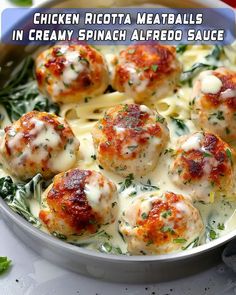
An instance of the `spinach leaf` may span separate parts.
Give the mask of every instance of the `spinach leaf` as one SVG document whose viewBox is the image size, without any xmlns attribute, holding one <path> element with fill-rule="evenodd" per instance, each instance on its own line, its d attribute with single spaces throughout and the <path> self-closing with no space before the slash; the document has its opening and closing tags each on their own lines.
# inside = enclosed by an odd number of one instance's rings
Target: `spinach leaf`
<svg viewBox="0 0 236 295">
<path fill-rule="evenodd" d="M 220 56 L 223 50 L 223 47 L 218 45 L 215 45 L 212 51 L 209 55 L 206 56 L 206 59 L 210 59 L 219 60 L 220 58 Z"/>
<path fill-rule="evenodd" d="M 188 127 L 187 126 L 184 122 L 184 120 L 172 117 L 171 118 L 171 119 L 175 126 L 175 132 L 177 136 L 179 136 L 187 134 L 190 132 Z"/>
<path fill-rule="evenodd" d="M 31 212 L 29 204 L 29 200 L 34 199 L 41 205 L 41 195 L 42 175 L 38 174 L 31 180 L 25 184 L 19 183 L 17 184 L 13 182 L 10 176 L 0 178 L 0 195 L 8 205 L 11 209 L 23 217 L 28 221 L 38 227 L 41 225 L 39 221 Z"/>
<path fill-rule="evenodd" d="M 10 260 L 6 257 L 0 256 L 0 274 L 4 273 L 10 266 L 11 262 L 11 260 Z"/>
<path fill-rule="evenodd" d="M 192 249 L 193 248 L 198 246 L 200 241 L 199 237 L 196 238 L 186 246 L 181 248 L 183 249 L 182 250 Z"/>
<path fill-rule="evenodd" d="M 187 46 L 189 46 L 185 44 L 181 44 L 176 47 L 176 51 L 178 54 L 182 54 L 187 50 Z"/>
<path fill-rule="evenodd" d="M 33 70 L 34 63 L 33 59 L 28 57 L 23 62 L 18 69 L 13 75 L 8 82 L 0 91 L 0 103 L 6 110 L 9 117 L 12 122 L 18 119 L 27 112 L 34 110 L 42 111 L 51 112 L 58 114 L 59 110 L 59 106 L 48 99 L 39 93 L 36 80 L 34 79 Z"/>
<path fill-rule="evenodd" d="M 192 79 L 198 75 L 201 71 L 206 70 L 213 70 L 217 68 L 216 66 L 208 64 L 202 63 L 196 63 L 188 70 L 184 71 L 181 75 L 180 82 L 183 84 L 187 83 L 191 84 L 192 83 Z"/>
<path fill-rule="evenodd" d="M 117 254 L 115 255 L 119 254 L 119 255 L 123 254 L 121 249 L 119 248 L 121 247 L 116 247 L 112 245 L 112 244 L 108 242 L 104 242 L 104 243 L 100 245 L 99 250 L 100 252 L 110 254 Z"/>
<path fill-rule="evenodd" d="M 125 179 L 123 183 L 121 183 L 123 182 L 119 183 L 120 187 L 119 192 L 121 192 L 125 190 L 126 188 L 130 187 L 133 183 L 134 178 L 133 174 L 129 174 Z"/>
</svg>

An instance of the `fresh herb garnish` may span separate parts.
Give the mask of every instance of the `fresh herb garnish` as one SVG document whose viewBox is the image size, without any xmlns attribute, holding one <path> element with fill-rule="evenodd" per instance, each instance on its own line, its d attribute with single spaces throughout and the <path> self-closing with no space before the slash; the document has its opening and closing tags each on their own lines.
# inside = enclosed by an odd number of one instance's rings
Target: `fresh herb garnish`
<svg viewBox="0 0 236 295">
<path fill-rule="evenodd" d="M 232 161 L 232 154 L 230 149 L 228 147 L 226 150 L 226 154 L 229 160 Z"/>
<path fill-rule="evenodd" d="M 154 64 L 151 66 L 152 71 L 155 72 L 158 70 L 158 65 Z"/>
<path fill-rule="evenodd" d="M 217 228 L 219 230 L 224 230 L 225 228 L 224 224 L 222 223 L 218 223 Z"/>
<path fill-rule="evenodd" d="M 193 248 L 198 246 L 199 245 L 199 241 L 200 241 L 199 237 L 196 238 L 186 246 L 181 248 L 183 249 L 182 250 L 192 249 Z"/>
<path fill-rule="evenodd" d="M 158 115 L 156 115 L 156 122 L 163 123 L 165 122 L 165 118 Z"/>
<path fill-rule="evenodd" d="M 148 218 L 148 214 L 144 212 L 141 214 L 142 219 L 147 219 Z"/>
<path fill-rule="evenodd" d="M 11 264 L 11 260 L 10 260 L 6 257 L 0 256 L 0 274 L 1 274 L 8 270 Z"/>
<path fill-rule="evenodd" d="M 172 214 L 171 210 L 168 210 L 164 212 L 161 214 L 161 217 L 166 218 L 169 216 L 173 215 Z"/>
<path fill-rule="evenodd" d="M 174 241 L 172 242 L 177 243 L 185 243 L 188 241 L 186 239 L 182 238 L 177 238 L 172 240 Z"/>
<path fill-rule="evenodd" d="M 175 234 L 175 231 L 173 230 L 174 229 L 168 226 L 164 226 L 161 228 L 161 232 L 166 233 L 168 232 L 172 234 Z"/>
<path fill-rule="evenodd" d="M 211 240 L 213 240 L 217 238 L 218 236 L 216 232 L 214 231 L 216 230 L 210 229 L 209 234 L 210 241 Z"/>
<path fill-rule="evenodd" d="M 130 187 L 133 183 L 134 178 L 133 174 L 129 174 L 125 179 L 123 183 L 119 183 L 121 186 L 119 190 L 119 192 L 121 192 L 125 190 L 126 188 Z"/>
</svg>

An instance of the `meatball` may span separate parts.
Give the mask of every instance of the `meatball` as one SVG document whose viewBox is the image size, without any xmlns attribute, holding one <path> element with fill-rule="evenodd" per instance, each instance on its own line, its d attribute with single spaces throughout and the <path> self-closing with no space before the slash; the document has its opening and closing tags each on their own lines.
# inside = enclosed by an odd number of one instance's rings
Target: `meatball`
<svg viewBox="0 0 236 295">
<path fill-rule="evenodd" d="M 114 59 L 114 74 L 112 80 L 113 88 L 121 92 L 124 92 L 128 95 L 134 98 L 136 102 L 142 102 L 149 98 L 153 101 L 166 95 L 175 88 L 181 72 L 182 67 L 176 57 L 176 52 L 175 47 L 156 44 L 144 44 L 140 45 L 132 45 L 121 51 L 118 57 Z"/>
<path fill-rule="evenodd" d="M 108 86 L 109 82 L 109 75 L 106 63 L 100 52 L 93 47 L 86 45 L 56 45 L 42 52 L 36 59 L 36 75 L 40 91 L 44 94 L 50 97 L 55 101 L 64 103 L 73 102 L 77 102 L 82 99 L 89 96 L 89 97 L 102 94 Z"/>
<path fill-rule="evenodd" d="M 207 131 L 215 133 L 227 142 L 235 141 L 236 139 L 236 72 L 224 68 L 220 68 L 213 71 L 206 71 L 201 73 L 194 85 L 192 107 L 193 105 L 192 118 L 196 125 Z"/>
<path fill-rule="evenodd" d="M 147 193 L 135 200 L 123 213 L 121 219 L 119 228 L 127 243 L 128 247 L 128 251 L 132 254 L 164 254 L 181 250 L 201 236 L 203 229 L 203 223 L 198 210 L 192 205 L 190 201 L 186 199 L 181 195 L 176 194 L 172 192 L 166 192 L 162 194 L 156 190 L 155 192 Z"/>
<path fill-rule="evenodd" d="M 90 234 L 96 232 L 101 225 L 114 222 L 116 212 L 117 196 L 117 190 L 115 184 L 98 172 L 89 170 L 81 170 L 76 168 L 55 176 L 52 186 L 47 193 L 46 201 L 49 208 L 41 210 L 39 214 L 39 217 L 51 233 L 55 232 L 67 236 L 75 234 L 77 235 Z"/>
<path fill-rule="evenodd" d="M 178 142 L 176 150 L 171 162 L 169 174 L 172 180 L 177 186 L 189 192 L 189 193 L 196 201 L 203 201 L 207 203 L 213 202 L 215 193 L 228 192 L 232 189 L 234 171 L 233 170 L 233 163 L 234 153 L 228 145 L 218 137 L 213 134 L 205 132 L 197 132 L 193 134 L 181 137 Z"/>
<path fill-rule="evenodd" d="M 20 179 L 25 180 L 31 178 L 38 173 L 41 173 L 44 178 L 49 178 L 60 172 L 68 170 L 75 164 L 79 147 L 79 143 L 66 121 L 62 118 L 55 115 L 44 112 L 33 111 L 24 115 L 10 126 L 6 127 L 4 134 L 0 142 L 0 160 L 3 165 L 11 174 Z"/>
<path fill-rule="evenodd" d="M 130 174 L 134 174 L 140 176 L 145 174 L 153 170 L 169 138 L 169 131 L 165 122 L 164 118 L 160 116 L 157 112 L 143 105 L 131 104 L 126 104 L 124 105 L 118 105 L 108 110 L 103 119 L 100 120 L 95 126 L 92 132 L 96 152 L 97 159 L 101 166 L 123 176 L 127 176 Z"/>
</svg>

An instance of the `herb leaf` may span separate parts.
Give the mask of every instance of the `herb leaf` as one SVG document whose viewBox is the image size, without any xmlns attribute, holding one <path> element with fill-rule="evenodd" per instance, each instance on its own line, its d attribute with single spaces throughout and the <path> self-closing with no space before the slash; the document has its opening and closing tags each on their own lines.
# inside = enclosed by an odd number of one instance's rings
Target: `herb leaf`
<svg viewBox="0 0 236 295">
<path fill-rule="evenodd" d="M 182 54 L 187 50 L 187 46 L 189 45 L 181 44 L 176 47 L 176 52 L 180 54 Z"/>
<path fill-rule="evenodd" d="M 119 183 L 121 186 L 119 190 L 119 192 L 121 192 L 125 190 L 126 188 L 130 187 L 133 183 L 134 178 L 133 174 L 129 174 L 125 179 L 123 183 Z"/>
<path fill-rule="evenodd" d="M 11 264 L 11 260 L 10 260 L 6 257 L 0 256 L 0 274 L 4 273 L 10 266 Z"/>
<path fill-rule="evenodd" d="M 206 59 L 210 59 L 219 60 L 220 58 L 220 56 L 223 50 L 223 47 L 218 45 L 215 45 L 212 51 L 209 55 L 206 56 Z"/>
<path fill-rule="evenodd" d="M 176 132 L 175 130 L 176 135 L 180 136 L 186 134 L 190 133 L 189 132 L 189 129 L 182 119 L 178 119 L 178 118 L 171 117 L 172 122 L 174 123 L 176 127 Z"/>
<path fill-rule="evenodd" d="M 45 97 L 39 93 L 36 80 L 34 80 L 33 71 L 34 62 L 32 58 L 26 58 L 21 65 L 16 73 L 12 77 L 9 81 L 0 91 L 0 103 L 6 110 L 9 117 L 12 122 L 20 118 L 24 114 L 30 111 L 35 110 L 41 111 L 52 112 L 58 114 L 59 110 L 59 106 L 56 104 L 51 102 Z"/>
<path fill-rule="evenodd" d="M 189 83 L 191 84 L 193 78 L 197 76 L 201 71 L 206 70 L 213 70 L 217 67 L 209 64 L 201 63 L 196 63 L 188 70 L 184 71 L 181 75 L 181 80 L 180 78 L 181 83 L 186 84 L 184 83 Z"/>
<path fill-rule="evenodd" d="M 186 239 L 182 238 L 177 238 L 172 240 L 174 241 L 172 242 L 177 243 L 185 243 L 188 241 Z"/>
<path fill-rule="evenodd" d="M 192 249 L 193 248 L 198 246 L 199 245 L 199 241 L 200 241 L 199 237 L 196 238 L 186 246 L 181 248 L 183 249 L 182 250 Z"/>
<path fill-rule="evenodd" d="M 28 221 L 38 227 L 40 227 L 41 224 L 37 218 L 31 213 L 29 203 L 29 199 L 36 199 L 41 205 L 41 194 L 42 176 L 38 173 L 32 180 L 25 184 L 20 184 L 22 183 L 17 184 L 13 183 L 13 182 L 10 176 L 0 178 L 0 195 L 8 205 L 11 209 L 23 217 Z"/>
</svg>

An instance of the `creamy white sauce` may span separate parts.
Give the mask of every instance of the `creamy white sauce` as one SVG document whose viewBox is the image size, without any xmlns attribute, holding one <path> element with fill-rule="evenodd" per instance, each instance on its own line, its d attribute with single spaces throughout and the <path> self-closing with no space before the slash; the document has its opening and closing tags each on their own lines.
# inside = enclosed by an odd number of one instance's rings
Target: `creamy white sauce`
<svg viewBox="0 0 236 295">
<path fill-rule="evenodd" d="M 136 178 L 132 185 L 120 193 L 118 198 L 119 208 L 117 219 L 114 224 L 103 226 L 101 230 L 105 230 L 111 237 L 109 241 L 112 245 L 121 249 L 126 254 L 127 248 L 118 232 L 118 221 L 124 210 L 129 207 L 136 197 L 144 194 L 141 184 L 145 184 L 150 180 L 151 184 L 157 186 L 160 192 L 171 191 L 182 194 L 189 199 L 188 192 L 177 187 L 170 180 L 168 174 L 168 167 L 170 163 L 171 157 L 169 153 L 162 155 L 155 169 L 144 177 Z M 216 196 L 213 204 L 203 204 L 195 201 L 194 206 L 199 209 L 205 226 L 211 226 L 216 232 L 220 236 L 236 228 L 236 215 L 235 211 L 236 205 L 235 199 L 229 202 L 227 198 L 223 199 Z M 71 125 L 74 132 L 80 140 L 80 150 L 77 164 L 75 165 L 83 169 L 89 169 L 99 171 L 112 180 L 120 187 L 119 183 L 125 179 L 109 171 L 101 170 L 91 156 L 95 155 L 91 134 L 88 132 L 81 133 L 82 126 L 78 126 L 77 121 L 70 121 Z M 197 129 L 189 119 L 189 108 L 188 103 L 190 99 L 191 90 L 189 86 L 183 86 L 178 93 L 171 96 L 172 102 L 171 108 L 174 103 L 178 101 L 178 94 L 181 99 L 182 104 L 179 113 L 185 115 L 184 120 L 190 132 L 195 132 Z M 193 63 L 200 62 L 206 62 L 205 56 L 211 52 L 212 47 L 208 46 L 203 47 L 199 46 L 197 51 L 196 47 L 191 46 L 180 58 L 184 65 L 184 69 L 189 69 Z M 220 89 L 220 82 L 210 76 L 207 76 L 201 91 L 208 93 L 217 93 Z M 98 204 L 101 192 L 98 187 L 88 184 L 86 187 L 86 193 L 89 201 L 93 204 Z M 178 137 L 174 123 L 167 117 L 168 126 L 170 130 L 170 142 L 167 148 L 175 148 Z M 108 62 L 109 70 L 112 71 L 111 61 L 112 61 L 117 49 L 113 46 L 101 48 L 105 54 Z M 200 140 L 199 136 L 193 137 L 182 146 L 185 151 L 198 147 Z M 132 82 L 138 85 L 141 92 L 145 85 L 140 83 L 137 73 L 133 71 L 133 66 L 129 65 Z M 67 161 L 63 161 L 68 154 L 62 154 L 54 164 L 67 170 L 63 164 Z M 151 201 L 144 201 L 141 207 L 142 212 L 148 213 L 151 209 Z M 217 61 L 218 66 L 227 66 L 235 70 L 236 66 L 232 65 L 227 61 Z M 31 202 L 30 206 L 33 213 L 37 216 L 39 208 L 35 202 Z M 189 209 L 181 203 L 176 205 L 182 212 Z M 217 228 L 218 224 L 224 224 L 226 230 L 220 230 Z M 123 132 L 123 128 L 116 127 L 116 133 Z M 230 92 L 224 92 L 223 98 L 233 94 Z M 202 238 L 201 243 L 207 241 L 206 233 Z M 165 110 L 159 112 L 164 116 L 168 113 Z M 73 238 L 73 241 L 81 241 L 81 238 Z M 71 81 L 70 73 L 65 78 Z M 201 183 L 202 190 L 205 190 L 205 184 Z M 88 248 L 95 249 L 92 243 Z M 67 59 L 73 60 L 73 54 Z M 60 89 L 60 84 L 54 87 Z M 144 112 L 146 107 L 142 106 Z M 91 128 L 94 125 L 89 123 Z M 43 226 L 42 230 L 47 231 Z M 186 111 L 182 111 L 186 106 Z M 86 120 L 84 125 L 88 124 Z M 96 240 L 97 236 L 92 239 Z"/>
</svg>

